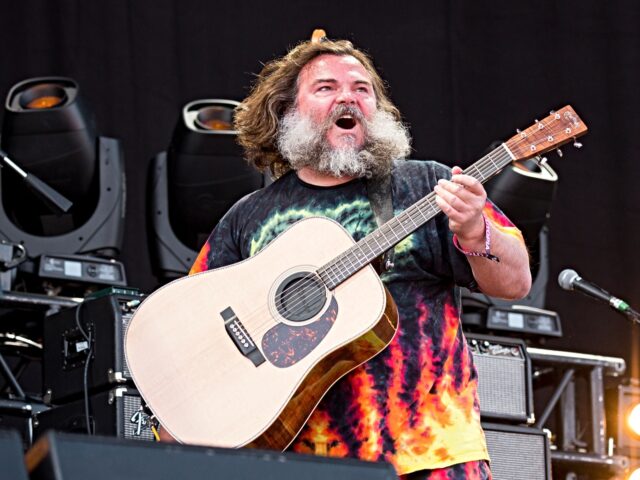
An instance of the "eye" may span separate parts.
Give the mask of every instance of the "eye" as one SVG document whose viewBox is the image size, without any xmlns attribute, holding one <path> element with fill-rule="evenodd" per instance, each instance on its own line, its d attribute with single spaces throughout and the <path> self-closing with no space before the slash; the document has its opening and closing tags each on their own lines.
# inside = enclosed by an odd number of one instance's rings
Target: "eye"
<svg viewBox="0 0 640 480">
<path fill-rule="evenodd" d="M 331 90 L 331 86 L 327 85 L 323 85 L 318 88 L 317 91 L 321 92 L 322 91 L 329 91 Z"/>
</svg>

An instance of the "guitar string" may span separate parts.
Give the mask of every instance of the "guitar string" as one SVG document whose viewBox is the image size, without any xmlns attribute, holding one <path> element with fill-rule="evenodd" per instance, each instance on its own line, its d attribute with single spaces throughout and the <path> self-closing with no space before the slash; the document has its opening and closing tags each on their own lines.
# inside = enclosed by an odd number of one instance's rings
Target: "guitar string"
<svg viewBox="0 0 640 480">
<path fill-rule="evenodd" d="M 371 262 L 359 260 L 354 263 L 352 259 L 354 250 L 362 250 L 362 246 L 368 246 L 370 253 L 374 252 L 372 259 L 385 250 L 379 243 L 375 237 L 373 237 L 380 249 L 376 252 L 370 245 L 371 240 L 360 244 L 355 244 L 336 260 L 329 263 L 332 270 L 328 278 L 334 282 L 341 282 Z M 396 217 L 396 226 L 402 227 L 406 237 L 407 230 L 405 226 L 408 220 L 412 222 L 416 228 L 425 223 L 440 212 L 439 207 L 433 201 L 435 194 L 431 194 L 426 198 L 418 202 L 401 214 L 403 218 Z M 503 167 L 496 165 L 496 161 L 500 164 L 511 157 L 504 151 L 494 156 L 490 154 L 467 170 L 475 169 L 484 178 Z M 325 283 L 317 271 L 299 280 L 296 286 L 282 295 L 285 302 L 287 298 L 298 295 L 306 288 L 319 280 L 320 284 Z M 323 289 L 316 293 L 308 296 L 306 301 L 313 302 L 325 296 L 327 292 Z M 292 312 L 306 300 L 302 298 L 288 306 Z M 396 234 L 393 226 L 386 224 L 381 227 L 395 234 L 396 240 L 400 237 Z M 415 206 L 419 203 L 426 203 L 428 208 L 424 209 Z M 418 218 L 419 226 L 415 221 L 418 213 L 422 218 Z M 387 234 L 383 232 L 384 239 L 388 241 Z M 336 275 L 336 265 L 339 267 Z M 347 259 L 351 265 L 346 264 Z M 493 168 L 488 164 L 493 164 Z"/>
<path fill-rule="evenodd" d="M 339 284 L 359 270 L 369 264 L 375 257 L 368 261 L 357 264 L 351 260 L 352 254 L 357 248 L 361 250 L 363 245 L 369 246 L 370 253 L 374 251 L 366 242 L 359 246 L 360 242 L 355 244 L 333 260 L 328 265 L 334 271 L 330 272 L 336 277 L 333 280 Z M 409 219 L 417 227 L 414 221 L 415 213 L 419 214 L 423 217 L 421 222 L 425 223 L 439 213 L 439 207 L 432 201 L 435 195 L 431 192 L 406 210 L 394 219 L 398 219 L 401 215 Z M 495 160 L 501 162 L 507 159 L 512 160 L 510 155 L 504 150 L 499 152 L 495 157 L 491 155 L 499 148 L 491 152 L 474 164 L 466 169 L 464 173 L 474 169 L 482 176 L 481 180 L 485 180 L 485 174 L 488 168 L 489 174 L 496 173 L 510 163 L 508 162 L 500 167 L 496 165 Z M 281 296 L 285 304 L 287 299 L 299 295 L 303 290 L 318 280 L 323 284 L 325 283 L 320 275 L 315 271 L 299 280 L 295 287 L 291 289 Z M 319 292 L 310 296 L 305 301 L 312 302 L 320 299 L 326 295 L 325 289 L 321 289 Z M 428 211 L 429 215 L 434 214 L 425 218 L 422 208 L 418 208 L 418 204 L 428 203 L 427 208 L 436 212 Z M 304 297 L 296 303 L 295 302 L 288 306 L 291 311 L 305 302 Z M 264 333 L 261 327 L 264 325 L 256 325 L 252 330 L 256 336 Z M 529 136 L 520 139 L 514 142 L 515 146 L 526 141 Z M 272 318 L 263 324 L 272 327 Z M 545 132 L 546 139 L 532 144 L 538 145 L 544 141 L 548 141 L 548 137 Z M 347 258 L 351 264 L 351 267 L 344 262 Z M 400 226 L 402 226 L 406 234 L 406 229 L 400 221 Z M 545 128 L 555 122 L 553 119 Z M 337 265 L 339 265 L 337 275 L 335 270 Z M 388 223 L 380 228 L 381 231 L 385 226 L 389 226 Z M 249 315 L 254 318 L 254 311 Z M 320 270 L 326 267 L 324 266 L 317 269 Z M 490 161 L 494 166 L 488 165 Z M 381 249 L 381 253 L 386 249 Z M 262 306 L 260 310 L 264 311 Z M 528 144 L 532 143 L 528 140 Z M 386 241 L 386 234 L 384 234 Z"/>
<path fill-rule="evenodd" d="M 359 264 L 352 261 L 353 252 L 357 249 L 362 250 L 363 245 L 369 248 L 370 254 L 375 251 L 370 245 L 371 239 L 367 236 L 329 262 L 308 275 L 299 279 L 295 286 L 281 295 L 281 304 L 299 295 L 318 280 L 322 286 L 326 284 L 318 272 L 323 269 L 333 283 L 337 283 L 333 290 L 352 275 L 369 264 L 380 254 L 387 250 L 382 248 L 376 238 L 372 237 L 381 249 L 380 253 L 367 261 Z M 408 219 L 415 225 L 414 230 L 434 217 L 441 211 L 435 202 L 435 193 L 431 192 L 382 226 L 377 231 L 381 231 L 386 227 L 395 235 L 394 227 L 388 224 L 395 220 L 406 232 L 403 222 Z M 489 178 L 484 175 L 496 173 L 507 166 L 509 162 L 502 166 L 497 168 L 496 159 L 499 163 L 507 159 L 514 161 L 505 149 L 493 155 L 501 147 L 498 147 L 462 172 L 466 174 L 471 170 L 476 170 L 481 176 L 481 182 Z M 240 320 L 250 336 L 260 336 L 274 326 L 272 317 L 254 326 L 249 326 L 254 318 L 263 314 L 265 310 L 264 304 L 258 309 L 251 312 Z M 554 118 L 541 128 L 523 136 L 513 142 L 512 146 L 517 147 L 524 143 L 536 146 L 548 140 L 549 136 L 547 132 L 543 133 L 544 138 L 536 141 L 535 135 L 550 127 L 559 118 Z M 326 296 L 326 288 L 322 288 L 318 292 L 306 298 L 301 299 L 287 306 L 291 312 L 306 302 L 312 303 Z M 420 226 L 414 222 L 418 213 L 423 219 L 418 219 Z M 383 233 L 384 238 L 388 241 L 387 234 Z M 526 131 L 535 127 L 538 123 L 530 127 Z M 347 265 L 345 260 L 349 261 L 351 265 Z M 426 217 L 424 210 L 428 213 Z M 268 305 L 266 311 L 270 310 Z"/>
</svg>

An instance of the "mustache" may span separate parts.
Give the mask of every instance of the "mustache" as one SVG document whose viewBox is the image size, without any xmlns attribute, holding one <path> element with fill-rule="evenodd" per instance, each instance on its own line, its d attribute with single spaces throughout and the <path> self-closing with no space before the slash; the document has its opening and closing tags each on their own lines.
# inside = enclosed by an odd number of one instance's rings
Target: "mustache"
<svg viewBox="0 0 640 480">
<path fill-rule="evenodd" d="M 327 130 L 340 118 L 346 115 L 350 115 L 355 120 L 366 128 L 368 122 L 361 110 L 354 106 L 350 105 L 342 104 L 338 104 L 326 119 L 323 123 L 323 131 Z"/>
</svg>

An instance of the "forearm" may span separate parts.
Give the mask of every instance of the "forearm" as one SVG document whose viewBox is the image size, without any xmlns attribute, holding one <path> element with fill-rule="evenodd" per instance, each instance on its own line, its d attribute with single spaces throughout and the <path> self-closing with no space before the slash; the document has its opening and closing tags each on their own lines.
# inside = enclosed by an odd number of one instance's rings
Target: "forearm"
<svg viewBox="0 0 640 480">
<path fill-rule="evenodd" d="M 451 180 L 440 179 L 435 189 L 437 202 L 449 219 L 449 228 L 454 233 L 461 248 L 468 252 L 489 253 L 500 261 L 495 261 L 485 256 L 467 256 L 479 288 L 487 295 L 510 299 L 522 298 L 529 292 L 531 285 L 531 275 L 529 267 L 529 256 L 521 236 L 517 230 L 513 227 L 514 234 L 498 227 L 482 214 L 486 204 L 486 192 L 476 178 L 462 174 L 460 167 L 453 167 Z M 490 252 L 486 252 L 488 246 Z"/>
<path fill-rule="evenodd" d="M 494 226 L 491 222 L 487 221 L 490 231 L 490 253 L 500 260 L 496 261 L 483 257 L 467 256 L 475 279 L 480 290 L 487 295 L 507 299 L 518 299 L 526 296 L 531 287 L 531 274 L 529 264 L 529 256 L 522 239 L 511 234 L 502 231 Z M 486 239 L 483 235 L 475 239 L 458 238 L 460 246 L 467 251 L 485 252 Z"/>
</svg>

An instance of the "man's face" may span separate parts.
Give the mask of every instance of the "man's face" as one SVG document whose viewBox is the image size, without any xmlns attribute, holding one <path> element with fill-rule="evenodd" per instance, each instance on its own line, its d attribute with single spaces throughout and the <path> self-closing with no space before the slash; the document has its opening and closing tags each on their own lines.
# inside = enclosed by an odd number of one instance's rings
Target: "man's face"
<svg viewBox="0 0 640 480">
<path fill-rule="evenodd" d="M 366 119 L 370 119 L 376 110 L 376 99 L 370 76 L 360 62 L 352 56 L 341 56 L 325 54 L 312 59 L 301 71 L 298 80 L 297 109 L 302 116 L 311 118 L 316 124 L 321 124 L 329 118 L 338 105 L 345 105 L 359 110 Z M 351 115 L 343 115 L 334 121 L 327 132 L 327 140 L 333 148 L 350 147 L 361 148 L 365 143 L 365 129 L 360 120 Z"/>
</svg>

